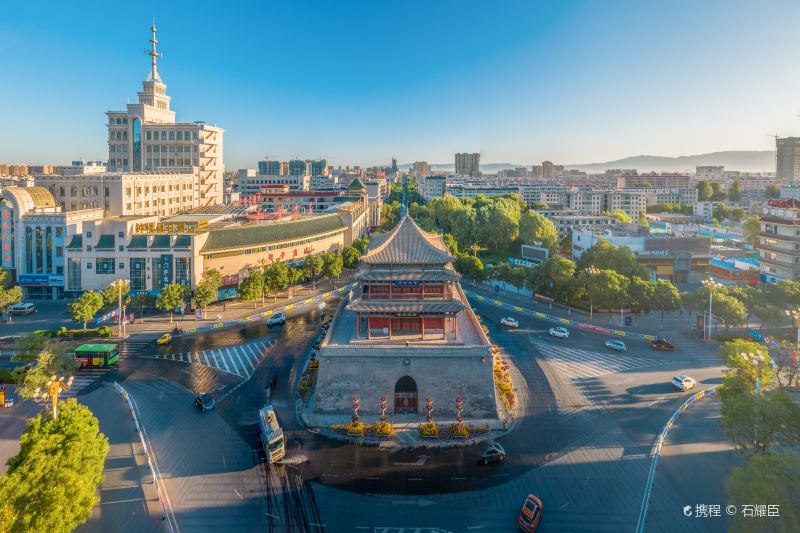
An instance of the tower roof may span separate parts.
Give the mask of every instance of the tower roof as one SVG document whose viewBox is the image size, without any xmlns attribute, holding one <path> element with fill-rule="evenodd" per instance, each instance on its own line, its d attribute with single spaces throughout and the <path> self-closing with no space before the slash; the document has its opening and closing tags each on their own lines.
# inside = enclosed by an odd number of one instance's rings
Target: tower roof
<svg viewBox="0 0 800 533">
<path fill-rule="evenodd" d="M 371 264 L 426 265 L 441 265 L 449 263 L 455 259 L 449 252 L 440 235 L 430 234 L 421 229 L 407 214 L 394 229 L 387 233 L 373 238 L 370 244 L 370 248 L 361 259 L 362 263 Z"/>
<path fill-rule="evenodd" d="M 352 180 L 352 182 L 348 185 L 347 190 L 350 191 L 361 191 L 365 190 L 365 187 L 363 183 L 357 178 L 356 178 Z"/>
</svg>

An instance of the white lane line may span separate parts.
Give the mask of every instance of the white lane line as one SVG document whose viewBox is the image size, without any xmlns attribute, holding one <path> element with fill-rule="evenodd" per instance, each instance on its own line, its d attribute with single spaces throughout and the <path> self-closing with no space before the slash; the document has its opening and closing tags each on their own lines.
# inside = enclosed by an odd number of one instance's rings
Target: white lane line
<svg viewBox="0 0 800 533">
<path fill-rule="evenodd" d="M 224 355 L 224 353 L 220 350 L 215 350 L 215 358 L 222 361 L 222 363 L 225 367 L 225 371 L 226 371 L 230 373 L 235 373 L 230 371 L 227 361 L 227 359 Z"/>
<path fill-rule="evenodd" d="M 245 373 L 249 376 L 253 374 L 255 370 L 255 368 L 249 360 L 245 351 L 242 346 L 236 346 L 235 349 L 236 356 L 240 362 Z M 250 370 L 247 369 L 247 366 L 245 366 L 245 361 L 250 368 Z"/>
<path fill-rule="evenodd" d="M 205 365 L 210 367 L 211 365 L 209 362 L 207 355 L 205 351 L 203 351 L 202 353 L 201 351 L 204 361 L 205 359 Z M 198 359 L 199 361 L 199 358 Z"/>
<path fill-rule="evenodd" d="M 246 348 L 245 352 L 247 355 L 248 364 L 253 368 L 253 371 L 255 371 L 255 366 L 259 365 L 259 354 L 257 349 L 252 345 L 245 345 L 242 349 Z"/>
</svg>

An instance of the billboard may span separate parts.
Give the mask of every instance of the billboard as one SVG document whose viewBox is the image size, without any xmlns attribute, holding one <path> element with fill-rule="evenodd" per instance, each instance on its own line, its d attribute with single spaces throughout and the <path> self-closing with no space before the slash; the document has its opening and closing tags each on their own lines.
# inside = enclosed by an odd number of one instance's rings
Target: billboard
<svg viewBox="0 0 800 533">
<path fill-rule="evenodd" d="M 162 254 L 160 261 L 160 267 L 159 274 L 161 278 L 161 286 L 165 287 L 170 284 L 173 280 L 173 254 Z"/>
</svg>

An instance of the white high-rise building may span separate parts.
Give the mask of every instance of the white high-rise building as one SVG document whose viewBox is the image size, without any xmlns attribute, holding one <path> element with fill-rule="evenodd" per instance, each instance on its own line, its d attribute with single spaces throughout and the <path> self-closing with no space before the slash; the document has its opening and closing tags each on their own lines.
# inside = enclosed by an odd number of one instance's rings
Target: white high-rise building
<svg viewBox="0 0 800 533">
<path fill-rule="evenodd" d="M 154 23 L 151 29 L 151 69 L 138 96 L 138 102 L 127 105 L 127 111 L 110 111 L 106 113 L 108 117 L 108 170 L 114 172 L 190 172 L 195 174 L 195 204 L 201 206 L 223 203 L 223 129 L 199 121 L 187 123 L 175 122 L 175 112 L 170 109 L 170 98 L 157 70 L 157 59 L 162 56 L 157 50 L 156 28 Z"/>
</svg>

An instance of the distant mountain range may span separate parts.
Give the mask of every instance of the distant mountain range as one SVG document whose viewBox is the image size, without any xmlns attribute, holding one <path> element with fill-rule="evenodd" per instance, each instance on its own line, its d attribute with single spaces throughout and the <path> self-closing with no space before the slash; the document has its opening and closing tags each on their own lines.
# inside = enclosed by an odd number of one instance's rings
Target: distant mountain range
<svg viewBox="0 0 800 533">
<path fill-rule="evenodd" d="M 775 172 L 775 151 L 722 151 L 702 154 L 672 157 L 645 155 L 633 156 L 613 161 L 599 163 L 577 164 L 569 164 L 564 166 L 568 169 L 576 169 L 591 173 L 601 173 L 608 169 L 636 169 L 642 172 L 649 171 L 688 172 L 694 173 L 696 165 L 722 165 L 729 170 L 736 170 L 748 172 Z M 488 163 L 481 165 L 481 170 L 485 173 L 495 173 L 501 170 L 530 165 L 507 163 Z M 446 171 L 454 169 L 454 165 L 450 163 L 433 163 L 431 169 L 437 171 Z M 400 168 L 410 168 L 412 164 L 401 164 Z"/>
</svg>

